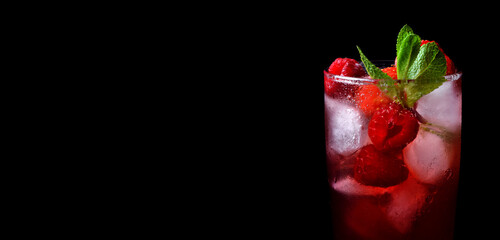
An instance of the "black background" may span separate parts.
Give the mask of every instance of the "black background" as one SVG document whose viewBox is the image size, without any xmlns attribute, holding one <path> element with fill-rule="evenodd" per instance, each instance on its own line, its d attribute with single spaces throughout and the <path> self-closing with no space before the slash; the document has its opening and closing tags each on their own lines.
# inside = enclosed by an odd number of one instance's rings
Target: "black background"
<svg viewBox="0 0 500 240">
<path fill-rule="evenodd" d="M 436 5 L 434 10 L 419 8 L 422 12 L 398 14 L 391 7 L 368 15 L 353 8 L 317 5 L 306 8 L 278 8 L 256 11 L 244 16 L 237 16 L 238 22 L 234 25 L 227 24 L 227 19 L 220 20 L 225 26 L 222 46 L 211 49 L 210 54 L 218 54 L 222 59 L 215 64 L 220 73 L 227 76 L 218 80 L 215 88 L 226 89 L 208 93 L 221 111 L 222 117 L 216 121 L 220 128 L 212 134 L 222 134 L 218 131 L 224 128 L 223 141 L 217 143 L 222 157 L 215 168 L 222 168 L 223 175 L 213 176 L 223 195 L 217 202 L 225 211 L 215 211 L 219 214 L 228 212 L 218 229 L 230 236 L 246 236 L 307 239 L 329 239 L 333 238 L 329 206 L 329 192 L 326 175 L 323 103 L 323 71 L 338 57 L 360 58 L 355 45 L 359 45 L 370 59 L 395 59 L 395 40 L 401 27 L 406 23 L 423 39 L 436 40 L 463 74 L 463 111 L 462 156 L 456 222 L 456 239 L 463 239 L 467 236 L 490 236 L 492 223 L 488 218 L 494 208 L 495 190 L 495 158 L 490 153 L 495 141 L 487 140 L 484 134 L 492 134 L 490 122 L 496 112 L 495 90 L 498 85 L 490 75 L 496 70 L 494 61 L 496 37 L 492 32 L 494 28 L 492 15 L 479 10 Z"/>
</svg>

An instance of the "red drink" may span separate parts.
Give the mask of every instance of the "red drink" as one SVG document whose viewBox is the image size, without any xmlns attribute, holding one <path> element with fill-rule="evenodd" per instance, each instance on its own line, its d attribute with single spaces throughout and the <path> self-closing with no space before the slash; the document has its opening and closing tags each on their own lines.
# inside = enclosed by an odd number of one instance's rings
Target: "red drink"
<svg viewBox="0 0 500 240">
<path fill-rule="evenodd" d="M 336 60 L 325 74 L 325 123 L 329 182 L 332 189 L 332 203 L 335 239 L 452 239 L 460 161 L 462 95 L 461 90 L 461 73 L 455 73 L 455 68 L 447 69 L 448 74 L 440 82 L 434 81 L 375 79 L 362 72 L 356 64 L 348 66 L 345 60 Z M 395 79 L 398 75 L 394 63 L 391 68 L 384 68 L 383 72 Z M 391 62 L 378 62 L 378 67 L 391 66 Z M 365 66 L 372 63 L 364 60 Z M 436 59 L 443 56 L 436 53 Z"/>
</svg>

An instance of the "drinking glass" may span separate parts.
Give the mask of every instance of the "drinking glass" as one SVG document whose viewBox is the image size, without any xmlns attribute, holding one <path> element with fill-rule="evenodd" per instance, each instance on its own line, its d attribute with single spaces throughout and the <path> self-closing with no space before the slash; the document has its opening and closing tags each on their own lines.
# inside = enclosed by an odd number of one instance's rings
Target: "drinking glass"
<svg viewBox="0 0 500 240">
<path fill-rule="evenodd" d="M 334 231 L 336 239 L 437 239 L 444 240 L 453 238 L 453 233 L 460 162 L 462 109 L 461 72 L 445 76 L 446 81 L 436 89 L 418 99 L 412 108 L 406 108 L 418 121 L 416 137 L 396 150 L 387 151 L 374 149 L 373 140 L 369 130 L 376 114 L 381 114 L 389 108 L 390 102 L 379 86 L 384 85 L 384 80 L 348 77 L 331 74 L 324 71 L 325 85 L 325 129 L 328 175 L 328 180 L 331 188 Z M 395 62 L 391 61 L 372 61 L 380 68 L 388 67 Z M 388 161 L 392 159 L 399 164 L 396 168 L 376 161 Z M 395 173 L 397 181 L 383 182 Z M 371 178 L 366 180 L 359 176 L 367 173 L 362 171 L 367 171 Z M 366 164 L 371 164 L 372 169 L 364 169 Z M 394 126 L 394 131 L 404 131 Z M 402 81 L 395 80 L 396 85 Z M 373 96 L 374 91 L 379 93 Z"/>
</svg>

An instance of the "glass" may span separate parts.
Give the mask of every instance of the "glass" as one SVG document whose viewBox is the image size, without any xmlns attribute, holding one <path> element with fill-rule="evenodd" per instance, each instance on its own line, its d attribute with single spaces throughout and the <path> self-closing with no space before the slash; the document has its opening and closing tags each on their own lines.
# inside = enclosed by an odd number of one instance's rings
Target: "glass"
<svg viewBox="0 0 500 240">
<path fill-rule="evenodd" d="M 461 72 L 445 76 L 446 80 L 442 85 L 419 99 L 406 113 L 414 117 L 418 123 L 414 129 L 416 136 L 395 150 L 381 150 L 374 148 L 375 136 L 374 123 L 384 112 L 399 111 L 399 117 L 404 110 L 390 110 L 391 104 L 377 86 L 377 80 L 338 76 L 324 71 L 325 85 L 325 131 L 328 173 L 332 196 L 333 224 L 336 239 L 437 239 L 444 240 L 453 238 L 453 233 L 460 162 L 462 109 Z M 390 66 L 395 61 L 372 61 L 381 68 Z M 390 123 L 388 126 L 397 132 L 401 132 L 408 127 Z M 398 134 L 393 132 L 386 135 L 387 139 Z M 385 161 L 380 166 L 377 161 Z"/>
</svg>

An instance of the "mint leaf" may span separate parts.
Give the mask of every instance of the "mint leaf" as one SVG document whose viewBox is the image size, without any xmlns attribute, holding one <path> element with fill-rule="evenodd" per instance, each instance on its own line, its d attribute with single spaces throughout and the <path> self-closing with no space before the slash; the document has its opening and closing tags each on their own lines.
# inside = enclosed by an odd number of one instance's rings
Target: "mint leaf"
<svg viewBox="0 0 500 240">
<path fill-rule="evenodd" d="M 410 67 L 408 73 L 408 77 L 411 79 L 417 79 L 423 77 L 445 76 L 447 68 L 446 61 L 443 53 L 439 49 L 439 48 L 435 42 L 431 42 L 422 46 L 414 62 Z"/>
<path fill-rule="evenodd" d="M 408 78 L 414 80 L 407 83 L 403 86 L 404 89 L 407 94 L 406 105 L 412 107 L 417 100 L 440 86 L 445 80 L 444 76 L 447 69 L 446 60 L 443 53 L 439 49 L 437 45 L 433 42 L 425 44 L 421 47 L 416 58 L 408 71 Z"/>
<path fill-rule="evenodd" d="M 399 51 L 401 43 L 408 35 L 413 34 L 414 34 L 412 29 L 407 25 L 404 25 L 401 29 L 399 33 L 397 38 L 396 49 L 397 53 Z"/>
<path fill-rule="evenodd" d="M 411 34 L 407 34 L 405 38 L 399 42 L 399 44 L 397 47 L 397 75 L 399 80 L 408 80 L 408 71 L 410 67 L 416 58 L 419 53 L 421 41 L 421 39 L 418 35 L 410 33 Z M 398 38 L 399 40 L 399 35 Z"/>
<path fill-rule="evenodd" d="M 359 47 L 360 46 L 357 46 L 358 52 L 359 50 L 361 60 L 363 63 L 367 72 L 370 76 L 373 79 L 380 80 L 384 80 L 382 81 L 377 81 L 377 85 L 381 91 L 385 92 L 389 97 L 396 99 L 396 101 L 401 102 L 397 97 L 399 96 L 400 91 L 396 84 L 396 82 L 392 78 L 377 67 L 370 61 L 367 58 L 363 53 Z"/>
</svg>

